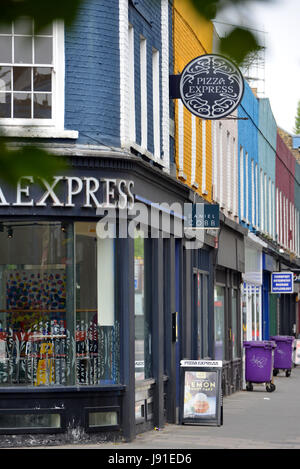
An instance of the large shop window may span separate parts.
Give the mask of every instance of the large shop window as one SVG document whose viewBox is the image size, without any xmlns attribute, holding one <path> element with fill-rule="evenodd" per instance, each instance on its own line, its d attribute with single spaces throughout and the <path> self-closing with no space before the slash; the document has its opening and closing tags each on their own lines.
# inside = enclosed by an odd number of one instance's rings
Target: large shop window
<svg viewBox="0 0 300 469">
<path fill-rule="evenodd" d="M 246 283 L 243 284 L 242 297 L 243 325 L 243 340 L 260 340 L 261 336 L 262 327 L 261 322 L 261 288 L 262 287 Z"/>
<path fill-rule="evenodd" d="M 136 235 L 134 242 L 134 260 L 135 304 L 135 376 L 136 380 L 141 380 L 149 378 L 152 376 L 152 343 L 151 326 L 150 303 L 150 299 L 148 293 L 149 282 L 146 281 L 147 275 L 147 247 L 148 249 L 147 241 L 143 237 Z"/>
<path fill-rule="evenodd" d="M 215 330 L 215 360 L 225 360 L 225 288 L 221 286 L 215 286 L 214 295 Z"/>
<path fill-rule="evenodd" d="M 232 352 L 232 358 L 234 359 L 238 358 L 238 293 L 236 289 L 232 289 L 231 292 L 231 312 L 232 316 L 231 327 L 231 332 Z"/>
<path fill-rule="evenodd" d="M 61 385 L 93 385 L 107 383 L 119 382 L 119 327 L 115 312 L 114 266 L 115 262 L 114 240 L 101 240 L 96 237 L 96 223 L 24 222 L 8 221 L 0 224 L 0 358 L 0 385 L 42 386 Z"/>
</svg>

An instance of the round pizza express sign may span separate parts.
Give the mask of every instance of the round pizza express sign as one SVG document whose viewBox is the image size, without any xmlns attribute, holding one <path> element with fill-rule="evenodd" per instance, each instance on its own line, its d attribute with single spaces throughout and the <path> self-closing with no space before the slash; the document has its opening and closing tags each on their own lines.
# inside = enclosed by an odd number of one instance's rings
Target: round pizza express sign
<svg viewBox="0 0 300 469">
<path fill-rule="evenodd" d="M 242 100 L 244 89 L 244 82 L 242 74 L 235 64 L 226 58 L 222 56 L 214 54 L 207 54 L 198 57 L 189 62 L 184 69 L 181 75 L 180 82 L 180 96 L 183 103 L 188 110 L 195 115 L 203 119 L 215 120 L 220 119 L 232 113 Z"/>
</svg>

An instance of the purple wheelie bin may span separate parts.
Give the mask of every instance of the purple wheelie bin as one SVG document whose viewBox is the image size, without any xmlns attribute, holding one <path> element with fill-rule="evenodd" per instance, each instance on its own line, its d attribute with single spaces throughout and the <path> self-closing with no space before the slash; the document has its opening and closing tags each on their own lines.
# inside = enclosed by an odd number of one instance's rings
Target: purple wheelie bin
<svg viewBox="0 0 300 469">
<path fill-rule="evenodd" d="M 247 391 L 253 391 L 253 383 L 265 383 L 267 392 L 271 392 L 275 391 L 276 387 L 273 383 L 273 370 L 274 350 L 277 344 L 273 341 L 247 341 L 243 343 L 245 350 L 245 371 L 246 387 Z"/>
<path fill-rule="evenodd" d="M 287 377 L 290 377 L 293 362 L 292 358 L 294 337 L 292 336 L 283 336 L 279 335 L 277 336 L 273 336 L 269 339 L 275 342 L 277 346 L 275 350 L 274 357 L 274 364 L 273 375 L 276 376 L 280 370 L 284 370 Z"/>
</svg>

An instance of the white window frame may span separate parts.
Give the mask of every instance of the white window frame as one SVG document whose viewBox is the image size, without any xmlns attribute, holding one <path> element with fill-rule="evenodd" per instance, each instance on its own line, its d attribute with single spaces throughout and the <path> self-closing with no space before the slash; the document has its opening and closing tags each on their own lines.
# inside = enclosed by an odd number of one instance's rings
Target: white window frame
<svg viewBox="0 0 300 469">
<path fill-rule="evenodd" d="M 78 138 L 78 132 L 73 130 L 64 130 L 65 98 L 65 64 L 64 41 L 64 24 L 62 20 L 53 21 L 53 57 L 52 90 L 52 119 L 16 118 L 0 118 L 0 126 L 2 135 L 12 137 L 19 137 L 52 138 Z M 27 66 L 39 66 L 34 63 Z"/>
<path fill-rule="evenodd" d="M 219 122 L 218 131 L 219 144 L 218 163 L 219 168 L 218 175 L 219 179 L 218 190 L 218 197 L 221 208 L 223 205 L 223 180 L 224 176 L 223 165 L 223 131 L 222 124 L 223 123 Z"/>
<path fill-rule="evenodd" d="M 260 226 L 262 233 L 264 230 L 264 195 L 263 178 L 263 171 L 264 170 L 260 169 Z"/>
<path fill-rule="evenodd" d="M 197 143 L 196 138 L 196 117 L 195 115 L 191 115 L 191 120 L 192 136 L 191 155 L 191 185 L 195 185 L 196 183 L 196 147 Z"/>
<path fill-rule="evenodd" d="M 275 239 L 277 235 L 277 242 L 279 242 L 279 224 L 280 226 L 279 219 L 279 190 L 277 186 L 276 188 L 276 210 L 275 214 L 276 218 L 276 228 Z"/>
<path fill-rule="evenodd" d="M 290 218 L 289 205 L 289 201 L 287 196 L 286 198 L 286 219 L 287 223 L 286 230 L 286 242 L 287 248 L 289 251 L 290 247 L 289 235 L 290 225 Z"/>
<path fill-rule="evenodd" d="M 268 202 L 267 183 L 267 175 L 268 174 L 264 173 L 264 232 L 267 233 L 268 231 L 268 212 L 267 214 L 268 208 Z"/>
<path fill-rule="evenodd" d="M 177 111 L 178 117 L 177 115 L 178 123 L 178 157 L 179 173 L 179 177 L 183 177 L 184 176 L 183 172 L 184 166 L 184 113 L 183 104 L 181 100 L 178 100 L 178 113 Z"/>
<path fill-rule="evenodd" d="M 243 148 L 244 147 L 240 146 L 240 212 L 241 220 L 244 220 L 244 155 Z"/>
<path fill-rule="evenodd" d="M 251 220 L 253 227 L 255 224 L 255 199 L 254 180 L 254 161 L 255 160 L 251 159 L 251 201 L 252 207 L 251 216 Z"/>
<path fill-rule="evenodd" d="M 140 36 L 140 77 L 141 99 L 141 147 L 147 150 L 148 134 L 148 130 L 147 107 L 147 40 L 142 36 Z"/>
<path fill-rule="evenodd" d="M 129 64 L 128 62 L 129 76 L 129 137 L 131 142 L 136 142 L 136 135 L 135 112 L 135 72 L 134 49 L 134 29 L 132 25 L 128 23 L 128 46 L 129 50 L 128 54 Z"/>
<path fill-rule="evenodd" d="M 269 176 L 269 181 L 268 188 L 269 198 L 268 202 L 269 202 L 268 206 L 269 214 L 269 227 L 268 232 L 271 237 L 272 233 L 272 200 L 271 191 L 271 187 L 272 181 L 271 183 L 271 179 Z"/>
<path fill-rule="evenodd" d="M 255 226 L 258 227 L 259 223 L 259 191 L 258 172 L 258 165 L 256 162 L 255 167 Z"/>
<path fill-rule="evenodd" d="M 249 168 L 249 159 L 248 152 L 246 152 L 245 155 L 245 175 L 246 193 L 246 201 L 245 199 L 246 205 L 246 212 L 245 216 L 247 224 L 249 224 L 249 174 L 248 176 Z"/>
<path fill-rule="evenodd" d="M 283 228 L 284 224 L 283 209 L 283 200 L 282 191 L 280 191 L 280 223 L 279 227 L 280 235 L 280 239 L 279 241 L 282 246 L 283 246 Z"/>
<path fill-rule="evenodd" d="M 293 251 L 296 255 L 297 254 L 296 237 L 296 209 L 293 203 Z"/>
<path fill-rule="evenodd" d="M 300 256 L 300 244 L 299 227 L 299 210 L 295 209 L 296 211 L 296 251 L 298 256 Z"/>
<path fill-rule="evenodd" d="M 284 194 L 283 196 L 284 214 L 284 243 L 283 243 L 285 248 L 287 248 L 287 215 L 286 206 L 286 198 Z"/>
<path fill-rule="evenodd" d="M 227 185 L 226 189 L 227 193 L 227 209 L 230 214 L 232 211 L 232 195 L 231 190 L 232 186 L 233 178 L 234 175 L 232 174 L 233 170 L 231 159 L 232 159 L 230 141 L 231 143 L 231 136 L 229 131 L 227 131 L 226 136 L 226 155 L 227 163 L 226 161 L 227 171 Z"/>
<path fill-rule="evenodd" d="M 202 194 L 207 195 L 206 184 L 206 120 L 202 120 Z"/>
<path fill-rule="evenodd" d="M 275 185 L 274 181 L 272 181 L 271 186 L 272 205 L 272 238 L 275 239 L 275 209 L 276 211 L 275 205 L 276 201 L 275 200 Z"/>
<path fill-rule="evenodd" d="M 292 203 L 290 200 L 289 205 L 289 220 L 290 224 L 289 231 L 289 237 L 290 239 L 290 233 L 292 233 L 293 228 L 292 211 Z M 289 248 L 292 252 L 293 251 L 293 235 L 289 241 Z"/>
<path fill-rule="evenodd" d="M 218 123 L 215 119 L 212 124 L 213 128 L 213 198 L 214 202 L 219 200 L 218 195 L 218 188 L 219 170 L 218 155 L 217 134 L 217 129 Z"/>
<path fill-rule="evenodd" d="M 160 130 L 161 120 L 160 97 L 160 54 L 158 50 L 152 47 L 152 77 L 153 99 L 153 135 L 154 157 L 155 159 L 160 160 L 161 158 L 161 151 Z"/>
<path fill-rule="evenodd" d="M 237 216 L 237 168 L 238 164 L 237 159 L 237 150 L 236 139 L 234 136 L 232 141 L 233 149 L 233 180 L 234 188 L 233 195 L 234 193 L 233 200 L 233 212 L 234 216 Z"/>
</svg>

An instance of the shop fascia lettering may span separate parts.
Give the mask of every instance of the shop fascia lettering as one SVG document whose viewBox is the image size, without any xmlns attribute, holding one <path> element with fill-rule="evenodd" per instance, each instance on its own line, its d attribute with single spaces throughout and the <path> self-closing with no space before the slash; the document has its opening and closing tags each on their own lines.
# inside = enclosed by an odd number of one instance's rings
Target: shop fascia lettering
<svg viewBox="0 0 300 469">
<path fill-rule="evenodd" d="M 127 208 L 131 209 L 134 204 L 134 196 L 132 191 L 134 186 L 134 182 L 130 180 L 121 179 L 88 177 L 62 176 L 54 176 L 52 183 L 43 179 L 38 180 L 45 192 L 37 197 L 31 194 L 32 185 L 36 182 L 32 176 L 23 176 L 19 180 L 16 186 L 16 194 L 14 202 L 8 201 L 5 192 L 0 185 L 0 206 L 13 206 L 22 207 L 26 206 L 39 207 L 46 207 L 50 205 L 54 207 L 75 207 L 75 197 L 82 194 L 81 206 L 88 208 L 118 208 L 123 209 Z M 64 200 L 61 200 L 61 194 L 58 196 L 57 192 L 60 187 L 60 193 L 62 184 L 65 184 L 64 196 Z M 99 201 L 100 194 L 102 201 Z"/>
</svg>

